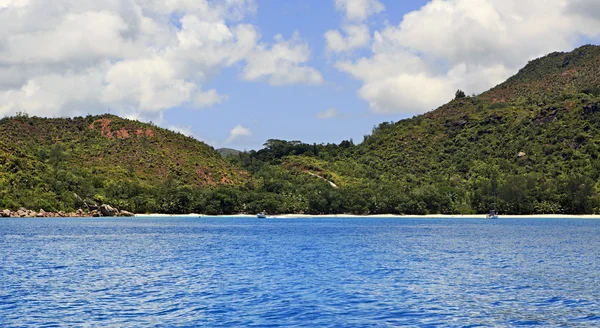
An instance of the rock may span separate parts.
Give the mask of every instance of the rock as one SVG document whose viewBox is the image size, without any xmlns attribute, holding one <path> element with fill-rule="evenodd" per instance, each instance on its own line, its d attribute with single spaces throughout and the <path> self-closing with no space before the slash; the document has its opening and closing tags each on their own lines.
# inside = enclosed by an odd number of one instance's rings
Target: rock
<svg viewBox="0 0 600 328">
<path fill-rule="evenodd" d="M 100 206 L 100 211 L 103 216 L 117 216 L 119 211 L 111 206 L 106 204 L 104 204 Z"/>
<path fill-rule="evenodd" d="M 36 217 L 45 217 L 46 213 L 42 210 L 36 214 Z"/>
<path fill-rule="evenodd" d="M 518 157 L 520 158 L 526 156 L 526 153 L 521 151 L 521 152 L 518 153 Z"/>
<path fill-rule="evenodd" d="M 585 115 L 586 114 L 592 114 L 598 112 L 600 109 L 600 107 L 597 102 L 593 102 L 595 103 L 588 103 L 583 107 Z"/>
<path fill-rule="evenodd" d="M 136 214 L 126 211 L 122 210 L 121 212 L 120 210 L 120 216 L 127 217 L 134 217 L 135 215 Z"/>
<path fill-rule="evenodd" d="M 97 211 L 95 210 L 91 212 L 91 216 L 94 217 L 99 217 L 102 215 Z"/>
<path fill-rule="evenodd" d="M 0 212 L 0 217 L 10 217 L 11 215 L 11 211 L 7 209 L 4 210 Z"/>
</svg>

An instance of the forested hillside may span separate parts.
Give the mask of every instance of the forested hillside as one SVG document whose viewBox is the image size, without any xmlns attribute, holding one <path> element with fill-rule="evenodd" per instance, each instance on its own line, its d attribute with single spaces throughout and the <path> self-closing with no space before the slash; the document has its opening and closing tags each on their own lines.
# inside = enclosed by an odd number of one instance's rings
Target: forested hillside
<svg viewBox="0 0 600 328">
<path fill-rule="evenodd" d="M 312 211 L 331 212 L 426 214 L 431 213 L 483 213 L 493 207 L 510 214 L 551 213 L 590 213 L 599 211 L 598 192 L 600 136 L 600 46 L 585 46 L 568 53 L 555 53 L 533 61 L 504 83 L 478 96 L 469 97 L 458 91 L 455 99 L 435 110 L 410 119 L 380 124 L 357 146 L 347 141 L 338 146 L 308 145 L 299 143 L 267 144 L 265 149 L 248 155 L 243 166 L 267 178 L 266 170 L 283 170 L 291 175 L 309 171 L 329 177 L 342 188 L 316 192 L 322 196 Z M 267 164 L 257 171 L 256 161 Z M 288 192 L 295 193 L 291 185 Z"/>
<path fill-rule="evenodd" d="M 17 208 L 21 206 L 37 210 L 41 208 L 47 211 L 73 210 L 86 204 L 109 203 L 124 209 L 140 212 L 152 211 L 171 212 L 184 212 L 181 206 L 193 191 L 216 185 L 237 185 L 249 179 L 242 169 L 232 167 L 214 149 L 194 139 L 151 125 L 110 115 L 50 119 L 20 115 L 0 120 L 0 208 Z"/>
<path fill-rule="evenodd" d="M 494 207 L 504 214 L 561 213 L 600 213 L 599 189 L 600 162 L 600 46 L 585 46 L 568 53 L 556 53 L 534 60 L 507 81 L 478 96 L 466 96 L 462 91 L 446 104 L 426 114 L 394 122 L 383 122 L 359 143 L 347 140 L 337 144 L 307 144 L 300 141 L 268 140 L 262 150 L 246 152 L 223 150 L 224 158 L 210 147 L 191 138 L 149 125 L 108 115 L 69 119 L 44 119 L 20 115 L 0 120 L 0 207 L 15 208 L 20 206 L 48 210 L 75 209 L 89 203 L 109 203 L 122 209 L 137 212 L 196 213 L 219 214 L 268 212 L 275 213 L 429 214 L 438 213 L 458 214 L 483 213 Z"/>
</svg>

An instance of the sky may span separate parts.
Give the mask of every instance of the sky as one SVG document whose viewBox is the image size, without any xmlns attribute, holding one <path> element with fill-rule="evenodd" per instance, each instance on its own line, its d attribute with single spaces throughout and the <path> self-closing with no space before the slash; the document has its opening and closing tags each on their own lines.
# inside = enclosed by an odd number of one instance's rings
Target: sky
<svg viewBox="0 0 600 328">
<path fill-rule="evenodd" d="M 241 150 L 260 149 L 267 139 L 298 140 L 309 143 L 335 143 L 352 139 L 357 144 L 380 123 L 400 120 L 432 110 L 452 99 L 457 88 L 474 95 L 480 93 L 512 76 L 529 61 L 554 51 L 569 51 L 581 45 L 600 42 L 600 0 L 219 0 L 0 0 L 0 116 L 12 116 L 19 112 L 42 117 L 68 117 L 109 113 L 149 122 L 191 136 L 216 148 L 227 147 Z"/>
</svg>

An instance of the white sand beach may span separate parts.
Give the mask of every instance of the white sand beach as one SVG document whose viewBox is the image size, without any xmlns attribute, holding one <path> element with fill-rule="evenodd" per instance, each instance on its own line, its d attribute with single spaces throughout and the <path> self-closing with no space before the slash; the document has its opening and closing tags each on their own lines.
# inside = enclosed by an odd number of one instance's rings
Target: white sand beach
<svg viewBox="0 0 600 328">
<path fill-rule="evenodd" d="M 418 215 L 403 215 L 387 214 L 365 215 L 339 214 L 311 215 L 309 214 L 281 214 L 277 215 L 267 215 L 268 218 L 296 219 L 307 218 L 386 218 L 403 219 L 424 218 L 433 219 L 485 219 L 487 214 L 470 214 L 466 215 L 454 214 L 440 214 Z M 500 214 L 498 219 L 538 219 L 542 218 L 547 219 L 600 219 L 600 215 L 584 214 L 586 215 L 562 214 L 548 214 L 526 215 L 504 215 Z M 194 217 L 199 218 L 203 217 L 244 218 L 255 218 L 256 214 L 243 214 L 221 215 L 209 215 L 197 213 L 183 214 L 168 214 L 152 213 L 150 214 L 136 214 L 135 217 Z"/>
</svg>

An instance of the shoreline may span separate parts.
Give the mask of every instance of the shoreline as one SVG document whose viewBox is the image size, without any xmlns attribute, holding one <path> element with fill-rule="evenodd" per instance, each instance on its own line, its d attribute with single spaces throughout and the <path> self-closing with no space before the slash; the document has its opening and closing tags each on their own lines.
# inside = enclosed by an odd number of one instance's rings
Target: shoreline
<svg viewBox="0 0 600 328">
<path fill-rule="evenodd" d="M 379 218 L 402 219 L 482 219 L 486 220 L 486 214 L 469 214 L 465 215 L 455 214 L 451 215 L 445 214 L 411 215 L 380 214 L 370 215 L 333 214 L 312 215 L 308 214 L 281 214 L 279 215 L 267 215 L 267 219 L 291 219 L 314 218 Z M 600 214 L 535 214 L 531 215 L 499 215 L 499 220 L 504 219 L 600 219 Z M 214 215 L 209 215 L 197 213 L 185 214 L 169 214 L 152 213 L 148 214 L 135 214 L 135 217 L 141 218 L 164 217 L 219 218 L 256 218 L 256 215 L 250 214 Z"/>
</svg>

